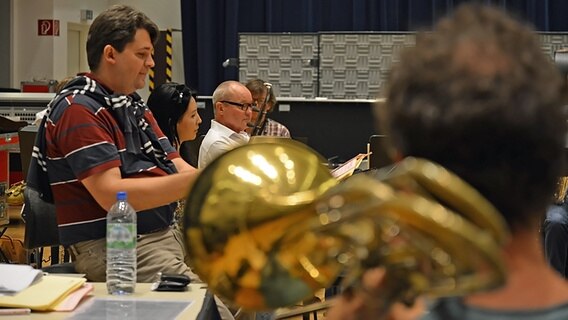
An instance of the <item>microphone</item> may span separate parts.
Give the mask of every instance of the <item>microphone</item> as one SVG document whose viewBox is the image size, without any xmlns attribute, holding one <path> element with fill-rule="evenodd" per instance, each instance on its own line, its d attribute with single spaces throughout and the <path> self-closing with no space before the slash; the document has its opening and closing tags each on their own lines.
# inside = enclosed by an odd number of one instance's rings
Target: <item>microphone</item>
<svg viewBox="0 0 568 320">
<path fill-rule="evenodd" d="M 222 65 L 224 68 L 233 67 L 239 67 L 239 59 L 237 58 L 227 58 L 222 64 Z"/>
</svg>

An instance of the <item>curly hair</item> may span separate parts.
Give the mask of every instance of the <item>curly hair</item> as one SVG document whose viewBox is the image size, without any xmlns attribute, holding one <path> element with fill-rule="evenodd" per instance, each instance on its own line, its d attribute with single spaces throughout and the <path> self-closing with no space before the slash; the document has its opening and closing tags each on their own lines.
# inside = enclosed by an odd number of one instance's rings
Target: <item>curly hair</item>
<svg viewBox="0 0 568 320">
<path fill-rule="evenodd" d="M 114 5 L 97 16 L 89 28 L 88 37 L 86 46 L 87 50 L 87 58 L 90 70 L 95 72 L 99 66 L 104 47 L 109 44 L 121 53 L 127 44 L 133 41 L 138 29 L 145 29 L 148 33 L 153 44 L 155 44 L 159 35 L 159 30 L 156 24 L 143 13 L 127 5 Z"/>
<path fill-rule="evenodd" d="M 516 21 L 497 9 L 476 4 L 462 5 L 452 15 L 440 21 L 432 32 L 418 35 L 415 47 L 409 48 L 402 53 L 400 62 L 392 70 L 386 94 L 385 113 L 379 119 L 381 127 L 388 131 L 394 145 L 403 155 L 427 158 L 448 168 L 470 183 L 500 210 L 512 230 L 531 226 L 550 202 L 555 184 L 563 169 L 566 120 L 562 108 L 566 101 L 564 82 L 551 60 L 544 54 L 533 29 Z"/>
</svg>

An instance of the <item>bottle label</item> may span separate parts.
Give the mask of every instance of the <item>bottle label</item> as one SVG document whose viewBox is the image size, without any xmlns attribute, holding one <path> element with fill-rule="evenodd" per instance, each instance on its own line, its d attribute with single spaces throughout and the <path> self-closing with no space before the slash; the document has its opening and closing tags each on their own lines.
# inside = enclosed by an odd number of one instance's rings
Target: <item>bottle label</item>
<svg viewBox="0 0 568 320">
<path fill-rule="evenodd" d="M 135 249 L 136 245 L 136 224 L 125 224 L 107 223 L 107 249 Z"/>
</svg>

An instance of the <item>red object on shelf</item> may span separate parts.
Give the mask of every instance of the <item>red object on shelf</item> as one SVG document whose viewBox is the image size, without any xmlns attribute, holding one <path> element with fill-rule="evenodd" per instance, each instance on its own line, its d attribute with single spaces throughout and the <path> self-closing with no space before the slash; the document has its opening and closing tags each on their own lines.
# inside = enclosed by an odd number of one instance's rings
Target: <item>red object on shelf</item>
<svg viewBox="0 0 568 320">
<path fill-rule="evenodd" d="M 9 152 L 12 151 L 18 152 L 19 148 L 19 141 L 18 132 L 14 133 L 0 134 L 0 182 L 5 182 L 9 185 L 18 181 L 11 181 L 10 173 Z M 14 176 L 13 178 L 19 178 Z"/>
<path fill-rule="evenodd" d="M 46 93 L 50 92 L 49 85 L 47 84 L 22 84 L 22 92 L 29 92 L 42 93 Z"/>
</svg>

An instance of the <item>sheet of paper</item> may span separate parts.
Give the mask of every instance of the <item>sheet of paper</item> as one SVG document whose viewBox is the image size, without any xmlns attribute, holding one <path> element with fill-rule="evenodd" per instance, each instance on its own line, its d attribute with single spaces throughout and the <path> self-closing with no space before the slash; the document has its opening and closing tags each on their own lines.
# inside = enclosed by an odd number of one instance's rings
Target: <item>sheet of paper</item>
<svg viewBox="0 0 568 320">
<path fill-rule="evenodd" d="M 140 320 L 169 319 L 175 319 L 187 308 L 191 306 L 194 300 L 182 301 L 152 300 L 139 300 L 128 297 L 121 298 L 96 298 L 89 301 L 80 307 L 70 315 L 69 320 L 119 319 L 124 320 L 136 319 Z"/>
<path fill-rule="evenodd" d="M 355 169 L 357 169 L 363 160 L 363 159 L 369 155 L 369 153 L 364 153 L 366 154 L 361 153 L 354 157 L 349 160 L 338 167 L 331 171 L 332 176 L 339 180 L 345 179 L 346 178 L 350 176 L 354 173 Z"/>
<path fill-rule="evenodd" d="M 0 295 L 5 294 L 13 294 L 19 292 L 28 287 L 33 283 L 40 280 L 43 274 L 41 270 L 35 269 L 28 265 L 10 264 L 0 264 Z"/>
<path fill-rule="evenodd" d="M 73 311 L 82 300 L 90 293 L 94 290 L 93 284 L 89 283 L 85 283 L 82 287 L 72 292 L 64 299 L 51 308 L 54 311 Z"/>
</svg>

